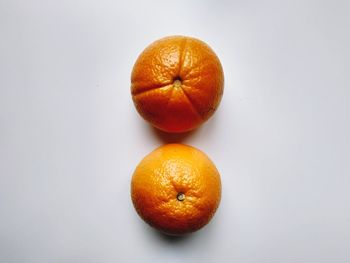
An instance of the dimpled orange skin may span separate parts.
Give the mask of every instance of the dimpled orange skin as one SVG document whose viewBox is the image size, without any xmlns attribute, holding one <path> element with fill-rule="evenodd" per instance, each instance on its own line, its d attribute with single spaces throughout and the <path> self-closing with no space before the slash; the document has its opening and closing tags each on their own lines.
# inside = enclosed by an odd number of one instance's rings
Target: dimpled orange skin
<svg viewBox="0 0 350 263">
<path fill-rule="evenodd" d="M 171 36 L 156 41 L 146 48 L 138 58 L 133 68 L 131 79 L 131 91 L 134 104 L 140 115 L 158 129 L 168 132 L 185 132 L 194 129 L 210 118 L 217 108 L 222 98 L 224 83 L 224 76 L 222 67 L 219 59 L 214 52 L 206 43 L 194 38 L 182 36 Z"/>
<path fill-rule="evenodd" d="M 220 202 L 221 194 L 221 182 L 219 173 L 212 161 L 202 152 L 196 148 L 181 144 L 168 144 L 158 148 L 146 156 L 138 165 L 133 175 L 131 185 L 131 196 L 135 209 L 142 219 L 155 228 L 169 235 L 183 235 L 198 230 L 207 224 L 214 214 Z"/>
</svg>

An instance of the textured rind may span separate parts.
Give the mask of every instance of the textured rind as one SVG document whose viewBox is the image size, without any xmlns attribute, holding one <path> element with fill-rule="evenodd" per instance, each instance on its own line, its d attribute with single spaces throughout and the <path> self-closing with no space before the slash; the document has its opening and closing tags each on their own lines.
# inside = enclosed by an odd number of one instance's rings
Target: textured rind
<svg viewBox="0 0 350 263">
<path fill-rule="evenodd" d="M 200 40 L 194 38 L 182 36 L 174 36 L 164 38 L 154 42 L 142 52 L 135 63 L 131 76 L 131 91 L 134 103 L 139 114 L 154 126 L 162 130 L 169 132 L 184 132 L 196 128 L 211 117 L 220 103 L 223 94 L 224 80 L 223 70 L 220 61 L 212 49 L 206 44 Z M 173 84 L 176 79 L 180 79 L 182 83 L 181 88 L 174 88 Z"/>
<path fill-rule="evenodd" d="M 131 194 L 133 203 L 137 212 L 143 220 L 152 226 L 165 233 L 173 235 L 180 235 L 192 232 L 201 228 L 208 223 L 214 214 L 220 202 L 221 194 L 221 188 L 220 175 L 212 161 L 202 152 L 190 146 L 179 144 L 168 144 L 157 149 L 152 152 L 143 159 L 137 167 L 133 175 L 131 185 Z M 185 201 L 177 200 L 178 193 L 185 193 Z"/>
</svg>

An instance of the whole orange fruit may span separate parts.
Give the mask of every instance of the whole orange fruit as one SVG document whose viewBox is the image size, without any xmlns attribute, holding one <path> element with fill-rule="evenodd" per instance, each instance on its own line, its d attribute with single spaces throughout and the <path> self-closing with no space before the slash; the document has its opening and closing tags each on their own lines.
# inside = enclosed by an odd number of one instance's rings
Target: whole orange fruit
<svg viewBox="0 0 350 263">
<path fill-rule="evenodd" d="M 133 101 L 137 110 L 141 116 L 155 127 L 167 132 L 183 132 L 191 130 L 197 127 L 211 117 L 217 108 L 221 100 L 223 92 L 224 80 L 223 70 L 220 61 L 212 49 L 205 43 L 200 40 L 194 38 L 182 36 L 171 36 L 156 41 L 147 47 L 138 58 L 133 68 L 131 79 L 131 90 Z"/>
<path fill-rule="evenodd" d="M 146 156 L 139 164 L 133 174 L 131 185 L 131 195 L 134 206 L 140 217 L 150 225 L 167 234 L 174 235 L 179 235 L 189 233 L 198 230 L 208 223 L 214 214 L 220 202 L 221 194 L 221 182 L 219 173 L 212 161 L 201 151 L 193 147 L 181 144 L 168 144 L 158 148 Z"/>
</svg>

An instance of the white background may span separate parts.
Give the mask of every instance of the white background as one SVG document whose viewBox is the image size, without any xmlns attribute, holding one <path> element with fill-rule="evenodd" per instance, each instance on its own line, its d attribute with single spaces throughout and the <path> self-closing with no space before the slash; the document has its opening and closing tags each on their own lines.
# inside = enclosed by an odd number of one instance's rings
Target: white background
<svg viewBox="0 0 350 263">
<path fill-rule="evenodd" d="M 350 263 L 350 125 L 349 121 L 350 107 L 350 1 L 151 1 L 65 0 L 61 1 L 17 0 L 0 0 L 0 261 L 6 263 L 62 263 L 157 262 L 318 263 L 329 262 Z M 225 91 L 221 105 L 213 118 L 195 132 L 182 136 L 168 136 L 149 127 L 138 115 L 133 106 L 129 90 L 131 69 L 138 55 L 148 44 L 161 37 L 174 34 L 190 35 L 202 39 L 212 47 L 222 61 L 225 74 Z M 130 181 L 134 168 L 143 157 L 157 146 L 173 141 L 179 141 L 198 147 L 208 154 L 221 172 L 223 188 L 222 202 L 217 214 L 207 227 L 185 238 L 168 238 L 151 229 L 137 216 L 130 199 Z"/>
</svg>

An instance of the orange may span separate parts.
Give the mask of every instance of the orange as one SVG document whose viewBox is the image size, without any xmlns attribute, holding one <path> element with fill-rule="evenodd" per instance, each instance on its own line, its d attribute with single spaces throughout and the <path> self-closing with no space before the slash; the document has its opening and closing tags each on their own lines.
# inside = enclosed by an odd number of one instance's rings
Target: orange
<svg viewBox="0 0 350 263">
<path fill-rule="evenodd" d="M 193 147 L 181 144 L 168 144 L 158 148 L 146 156 L 139 164 L 133 174 L 131 185 L 131 196 L 135 209 L 142 219 L 155 228 L 167 234 L 174 235 L 181 235 L 195 231 L 206 225 L 210 220 L 214 214 L 220 202 L 221 194 L 221 183 L 219 173 L 212 161 L 201 151 Z"/>
<path fill-rule="evenodd" d="M 137 110 L 141 116 L 155 127 L 167 132 L 185 132 L 194 129 L 210 118 L 217 108 L 221 100 L 223 92 L 224 80 L 223 70 L 220 61 L 212 49 L 205 43 L 200 40 L 194 38 L 182 36 L 171 36 L 156 41 L 147 47 L 138 58 L 133 68 L 131 79 L 131 91 L 134 104 Z"/>
</svg>

